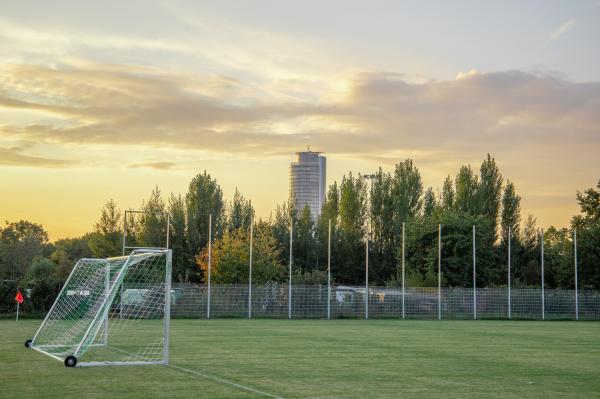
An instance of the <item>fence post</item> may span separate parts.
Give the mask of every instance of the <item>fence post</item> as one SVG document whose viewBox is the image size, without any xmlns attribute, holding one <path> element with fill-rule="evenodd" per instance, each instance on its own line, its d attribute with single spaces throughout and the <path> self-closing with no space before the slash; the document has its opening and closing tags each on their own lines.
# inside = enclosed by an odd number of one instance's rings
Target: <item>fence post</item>
<svg viewBox="0 0 600 399">
<path fill-rule="evenodd" d="M 328 224 L 328 245 L 327 260 L 328 288 L 327 315 L 327 319 L 331 319 L 331 270 L 330 266 L 331 254 L 331 219 L 329 219 Z"/>
<path fill-rule="evenodd" d="M 250 221 L 250 237 L 249 260 L 249 278 L 248 285 L 249 283 L 248 290 L 248 318 L 251 318 L 252 304 L 252 269 L 253 263 L 252 265 L 253 259 L 253 217 L 251 214 Z"/>
<path fill-rule="evenodd" d="M 105 295 L 107 298 L 110 294 L 110 263 L 106 261 L 105 274 Z M 103 342 L 104 346 L 108 346 L 109 323 L 109 316 L 107 312 L 104 322 L 104 331 Z M 17 322 L 18 320 L 19 301 L 17 302 Z M 170 288 L 169 290 L 169 296 L 170 294 Z M 121 303 L 122 305 L 122 298 Z"/>
<path fill-rule="evenodd" d="M 402 280 L 402 317 L 404 320 L 405 316 L 405 222 L 402 222 Z"/>
<path fill-rule="evenodd" d="M 476 281 L 476 228 L 473 224 L 472 231 L 472 247 L 473 255 L 472 253 L 473 269 L 473 317 L 475 321 L 477 318 L 477 299 L 476 292 L 477 288 Z"/>
<path fill-rule="evenodd" d="M 511 319 L 511 228 L 509 225 L 508 232 L 508 285 L 508 319 Z"/>
<path fill-rule="evenodd" d="M 576 320 L 579 320 L 579 312 L 578 289 L 578 269 L 577 246 L 577 231 L 574 227 L 574 241 L 573 239 L 574 247 L 574 260 L 575 276 L 574 274 L 575 282 L 575 310 Z"/>
<path fill-rule="evenodd" d="M 441 238 L 442 224 L 439 224 L 438 229 L 438 320 L 441 320 Z"/>
<path fill-rule="evenodd" d="M 289 272 L 288 295 L 288 318 L 291 319 L 292 317 L 292 257 L 293 235 L 293 221 L 290 216 L 290 239 L 289 262 Z"/>
<path fill-rule="evenodd" d="M 211 270 L 212 262 L 211 264 L 212 250 L 212 214 L 209 214 L 209 221 L 208 244 L 208 275 L 207 310 L 207 318 L 210 319 L 211 301 Z"/>
<path fill-rule="evenodd" d="M 544 232 L 542 228 L 541 230 L 541 234 L 540 238 L 541 242 L 541 279 L 542 311 L 542 320 L 545 320 L 545 304 L 544 283 Z"/>
<path fill-rule="evenodd" d="M 369 282 L 368 278 L 369 272 L 369 238 L 370 240 L 369 231 L 369 224 L 367 224 L 366 240 L 366 244 L 365 248 L 366 248 L 365 278 L 365 319 L 368 319 L 369 315 Z"/>
</svg>

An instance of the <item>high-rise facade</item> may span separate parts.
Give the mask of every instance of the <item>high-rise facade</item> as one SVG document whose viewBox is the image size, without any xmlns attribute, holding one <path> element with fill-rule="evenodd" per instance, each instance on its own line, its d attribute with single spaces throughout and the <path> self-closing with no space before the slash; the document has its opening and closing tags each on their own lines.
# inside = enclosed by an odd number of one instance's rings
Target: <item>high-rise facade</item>
<svg viewBox="0 0 600 399">
<path fill-rule="evenodd" d="M 296 209 L 300 212 L 308 205 L 311 211 L 311 215 L 315 218 L 320 215 L 322 206 L 325 200 L 326 190 L 326 157 L 322 156 L 320 152 L 305 151 L 297 153 L 297 162 L 292 162 L 290 166 L 290 200 L 294 205 Z"/>
</svg>

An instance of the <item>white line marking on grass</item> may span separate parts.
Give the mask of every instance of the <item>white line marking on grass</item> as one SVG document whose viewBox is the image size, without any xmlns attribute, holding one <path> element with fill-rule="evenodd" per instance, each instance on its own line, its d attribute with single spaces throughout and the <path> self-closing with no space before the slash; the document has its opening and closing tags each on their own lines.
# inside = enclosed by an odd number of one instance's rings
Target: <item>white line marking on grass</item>
<svg viewBox="0 0 600 399">
<path fill-rule="evenodd" d="M 235 387 L 239 389 L 254 393 L 260 395 L 272 398 L 280 399 L 284 399 L 283 397 L 261 391 L 257 389 L 237 383 L 224 379 L 208 374 L 203 373 L 178 366 L 170 364 L 166 366 L 179 370 L 221 383 Z"/>
</svg>

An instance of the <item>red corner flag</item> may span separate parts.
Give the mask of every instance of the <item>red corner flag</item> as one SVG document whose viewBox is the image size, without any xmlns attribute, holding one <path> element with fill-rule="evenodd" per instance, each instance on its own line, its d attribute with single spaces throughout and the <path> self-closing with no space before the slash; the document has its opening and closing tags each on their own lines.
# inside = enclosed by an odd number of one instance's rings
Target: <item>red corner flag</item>
<svg viewBox="0 0 600 399">
<path fill-rule="evenodd" d="M 19 310 L 20 304 L 22 304 L 24 300 L 24 298 L 20 290 L 18 290 L 16 295 L 15 298 L 17 304 L 16 321 L 18 321 L 19 315 Z"/>
</svg>

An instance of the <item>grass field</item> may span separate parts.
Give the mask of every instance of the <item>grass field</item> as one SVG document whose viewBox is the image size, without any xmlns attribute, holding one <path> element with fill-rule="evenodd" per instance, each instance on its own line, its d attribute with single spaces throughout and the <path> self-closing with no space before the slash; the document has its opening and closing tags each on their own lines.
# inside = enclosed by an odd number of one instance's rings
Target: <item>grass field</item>
<svg viewBox="0 0 600 399">
<path fill-rule="evenodd" d="M 93 398 L 108 397 L 131 398 L 255 398 L 266 397 L 217 380 L 222 379 L 283 398 L 535 398 L 567 398 L 600 397 L 600 322 L 466 321 L 376 320 L 270 320 L 217 319 L 213 320 L 172 320 L 171 363 L 179 368 L 161 366 L 66 368 L 60 362 L 25 348 L 23 342 L 32 336 L 41 321 L 0 321 L 0 398 Z"/>
</svg>

